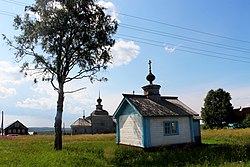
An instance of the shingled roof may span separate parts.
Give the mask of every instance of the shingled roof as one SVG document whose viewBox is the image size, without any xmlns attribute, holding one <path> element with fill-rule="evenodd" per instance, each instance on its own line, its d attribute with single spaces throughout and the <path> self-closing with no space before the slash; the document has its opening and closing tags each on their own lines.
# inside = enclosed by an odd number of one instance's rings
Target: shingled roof
<svg viewBox="0 0 250 167">
<path fill-rule="evenodd" d="M 91 126 L 91 121 L 90 117 L 88 117 L 84 119 L 82 118 L 77 119 L 71 126 Z"/>
<path fill-rule="evenodd" d="M 159 100 L 155 101 L 143 95 L 137 95 L 127 94 L 123 94 L 124 98 L 130 102 L 137 110 L 141 115 L 147 117 L 147 116 L 151 117 L 166 116 L 198 116 L 198 114 L 188 107 L 183 103 L 176 97 L 171 97 L 165 96 L 160 98 Z"/>
</svg>

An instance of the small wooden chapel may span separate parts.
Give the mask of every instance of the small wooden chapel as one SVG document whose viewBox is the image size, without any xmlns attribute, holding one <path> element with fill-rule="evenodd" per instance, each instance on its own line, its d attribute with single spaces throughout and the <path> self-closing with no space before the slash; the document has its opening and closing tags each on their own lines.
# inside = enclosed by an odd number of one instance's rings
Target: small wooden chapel
<svg viewBox="0 0 250 167">
<path fill-rule="evenodd" d="M 148 85 L 142 87 L 144 93 L 143 95 L 129 94 L 123 94 L 123 98 L 115 112 L 112 118 L 116 119 L 116 143 L 119 144 L 128 145 L 145 148 L 158 147 L 168 145 L 191 143 L 201 143 L 200 122 L 200 116 L 194 111 L 178 99 L 178 97 L 168 96 L 161 96 L 160 91 L 161 86 L 153 83 L 156 77 L 152 74 L 151 65 L 151 61 L 149 61 L 149 73 L 146 78 L 149 83 Z"/>
</svg>

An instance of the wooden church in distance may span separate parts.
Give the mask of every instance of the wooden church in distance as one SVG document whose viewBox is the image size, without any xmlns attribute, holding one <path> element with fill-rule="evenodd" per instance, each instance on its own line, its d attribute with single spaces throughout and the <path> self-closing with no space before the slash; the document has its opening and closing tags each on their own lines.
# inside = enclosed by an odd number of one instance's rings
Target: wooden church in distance
<svg viewBox="0 0 250 167">
<path fill-rule="evenodd" d="M 115 131 L 115 123 L 113 120 L 113 119 L 105 109 L 104 111 L 102 104 L 101 105 L 102 100 L 99 94 L 99 98 L 97 99 L 97 103 L 96 108 L 90 115 L 90 116 L 77 119 L 71 126 L 71 132 L 73 135 L 80 134 L 93 134 L 110 133 L 114 133 Z"/>
<path fill-rule="evenodd" d="M 123 94 L 124 97 L 120 104 L 116 110 L 113 116 L 116 120 L 116 143 L 121 144 L 135 146 L 144 148 L 157 147 L 161 146 L 177 144 L 194 143 L 201 143 L 200 122 L 200 118 L 198 114 L 178 99 L 178 97 L 161 96 L 159 91 L 161 86 L 153 83 L 155 77 L 151 71 L 151 61 L 149 61 L 149 73 L 146 78 L 149 82 L 149 84 L 141 88 L 144 90 L 144 95 L 127 94 Z"/>
</svg>

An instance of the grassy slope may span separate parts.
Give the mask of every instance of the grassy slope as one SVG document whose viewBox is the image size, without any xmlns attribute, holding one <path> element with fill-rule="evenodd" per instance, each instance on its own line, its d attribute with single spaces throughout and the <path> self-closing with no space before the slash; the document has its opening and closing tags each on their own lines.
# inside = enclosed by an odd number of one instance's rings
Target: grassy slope
<svg viewBox="0 0 250 167">
<path fill-rule="evenodd" d="M 120 147 L 115 144 L 115 134 L 103 135 L 88 135 L 66 136 L 63 137 L 63 151 L 53 151 L 53 141 L 54 137 L 50 135 L 20 136 L 9 139 L 0 139 L 0 166 L 48 166 L 121 166 L 250 166 L 250 129 L 226 130 L 210 130 L 202 131 L 202 135 L 203 145 L 194 147 L 187 145 L 181 148 L 162 148 L 156 151 L 145 151 L 138 149 L 127 147 Z"/>
</svg>

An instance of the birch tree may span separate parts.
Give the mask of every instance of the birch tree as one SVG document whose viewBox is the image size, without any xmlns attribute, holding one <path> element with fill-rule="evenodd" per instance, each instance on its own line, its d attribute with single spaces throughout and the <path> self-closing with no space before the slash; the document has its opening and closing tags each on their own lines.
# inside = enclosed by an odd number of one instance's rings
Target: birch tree
<svg viewBox="0 0 250 167">
<path fill-rule="evenodd" d="M 16 15 L 13 26 L 17 30 L 19 35 L 15 36 L 11 40 L 4 35 L 3 36 L 9 46 L 15 50 L 15 56 L 17 61 L 22 64 L 21 71 L 25 74 L 32 72 L 36 74 L 35 83 L 39 80 L 50 82 L 55 91 L 58 93 L 57 108 L 54 125 L 55 129 L 55 138 L 54 147 L 57 151 L 62 149 L 62 118 L 64 102 L 64 97 L 66 93 L 72 93 L 84 89 L 84 87 L 67 92 L 65 90 L 65 85 L 74 80 L 80 80 L 84 78 L 88 78 L 92 81 L 105 81 L 107 78 L 97 76 L 98 71 L 106 69 L 108 64 L 112 61 L 112 56 L 110 50 L 116 41 L 112 38 L 116 32 L 118 25 L 117 21 L 112 19 L 110 15 L 105 14 L 104 8 L 100 6 L 93 0 L 36 0 L 34 4 L 30 6 L 26 6 L 24 12 L 23 16 Z"/>
</svg>

